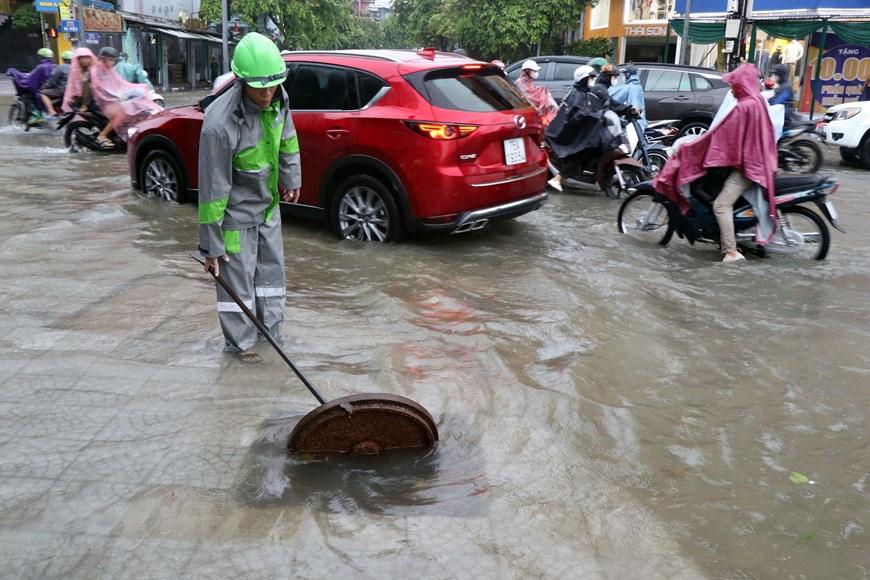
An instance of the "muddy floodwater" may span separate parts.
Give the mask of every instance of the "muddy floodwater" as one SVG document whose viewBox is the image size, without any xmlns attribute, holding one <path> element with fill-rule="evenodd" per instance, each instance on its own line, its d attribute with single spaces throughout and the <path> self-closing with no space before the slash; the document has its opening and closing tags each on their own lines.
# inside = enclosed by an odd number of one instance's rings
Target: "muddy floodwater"
<svg viewBox="0 0 870 580">
<path fill-rule="evenodd" d="M 834 150 L 822 169 L 837 174 L 843 187 L 832 197 L 848 234 L 835 232 L 827 261 L 803 263 L 754 258 L 728 267 L 717 263 L 717 249 L 676 242 L 663 249 L 629 242 L 615 229 L 617 202 L 584 194 L 554 194 L 540 211 L 472 235 L 417 238 L 390 246 L 340 242 L 319 224 L 285 219 L 283 230 L 287 261 L 286 349 L 327 400 L 365 391 L 399 394 L 420 403 L 433 414 L 442 439 L 432 452 L 325 461 L 287 455 L 283 446 L 295 423 L 318 403 L 265 342 L 257 346 L 265 362 L 248 366 L 223 352 L 211 280 L 186 253 L 197 245 L 196 206 L 171 205 L 131 189 L 123 155 L 68 154 L 57 135 L 39 129 L 28 133 L 2 125 L 0 140 L 0 578 L 436 578 L 440 579 L 867 578 L 870 574 L 870 468 L 868 409 L 870 398 L 870 172 L 841 166 Z M 0 97 L 4 118 L 11 97 Z"/>
</svg>

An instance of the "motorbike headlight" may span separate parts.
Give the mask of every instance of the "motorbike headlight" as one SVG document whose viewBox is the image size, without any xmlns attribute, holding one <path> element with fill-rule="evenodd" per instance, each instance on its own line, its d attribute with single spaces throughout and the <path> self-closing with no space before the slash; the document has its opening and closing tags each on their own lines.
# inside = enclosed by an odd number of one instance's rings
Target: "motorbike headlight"
<svg viewBox="0 0 870 580">
<path fill-rule="evenodd" d="M 836 112 L 832 120 L 846 120 L 851 118 L 860 113 L 862 109 L 858 108 L 847 108 Z"/>
<path fill-rule="evenodd" d="M 138 131 L 138 127 L 129 127 L 127 130 L 128 139 L 133 137 Z"/>
</svg>

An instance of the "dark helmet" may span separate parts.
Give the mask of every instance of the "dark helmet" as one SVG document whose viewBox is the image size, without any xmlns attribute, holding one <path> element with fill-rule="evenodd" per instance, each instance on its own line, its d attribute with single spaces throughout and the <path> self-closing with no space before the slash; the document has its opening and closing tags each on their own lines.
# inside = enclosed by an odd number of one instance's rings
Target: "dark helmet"
<svg viewBox="0 0 870 580">
<path fill-rule="evenodd" d="M 98 57 L 108 59 L 118 59 L 118 51 L 114 48 L 106 46 L 101 48 L 98 53 Z"/>
<path fill-rule="evenodd" d="M 453 50 L 453 54 L 459 55 L 462 56 L 468 56 L 466 51 L 462 48 L 457 48 Z"/>
<path fill-rule="evenodd" d="M 128 53 L 122 51 L 119 55 L 119 58 L 127 60 L 129 57 Z"/>
<path fill-rule="evenodd" d="M 771 69 L 771 74 L 779 76 L 784 79 L 787 79 L 789 75 L 789 67 L 786 65 L 781 63 L 774 65 Z"/>
<path fill-rule="evenodd" d="M 638 70 L 636 66 L 633 64 L 629 64 L 624 67 L 624 68 L 622 72 L 627 77 L 629 76 L 638 74 Z"/>
</svg>

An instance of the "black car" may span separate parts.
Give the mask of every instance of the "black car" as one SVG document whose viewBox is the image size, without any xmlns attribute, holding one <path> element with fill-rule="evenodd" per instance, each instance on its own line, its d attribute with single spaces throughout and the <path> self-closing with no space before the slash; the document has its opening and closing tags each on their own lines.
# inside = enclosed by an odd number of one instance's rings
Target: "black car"
<svg viewBox="0 0 870 580">
<path fill-rule="evenodd" d="M 525 60 L 534 60 L 541 68 L 538 79 L 534 81 L 536 85 L 546 86 L 556 101 L 560 103 L 573 84 L 573 75 L 576 68 L 589 62 L 590 58 L 570 55 L 558 55 L 554 56 L 537 56 L 517 61 L 506 67 L 505 73 L 511 80 L 516 81 L 521 72 L 521 67 Z"/>
<path fill-rule="evenodd" d="M 700 134 L 706 131 L 729 90 L 730 85 L 722 80 L 722 73 L 711 68 L 659 63 L 642 63 L 634 63 L 640 71 L 640 82 L 644 89 L 647 121 L 670 120 L 679 120 L 679 137 L 690 134 Z M 626 65 L 618 65 L 620 70 Z"/>
</svg>

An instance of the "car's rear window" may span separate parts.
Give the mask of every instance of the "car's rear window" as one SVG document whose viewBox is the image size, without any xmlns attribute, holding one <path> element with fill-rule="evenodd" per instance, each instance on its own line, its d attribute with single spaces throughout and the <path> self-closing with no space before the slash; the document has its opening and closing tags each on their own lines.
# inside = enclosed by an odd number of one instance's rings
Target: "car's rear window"
<svg viewBox="0 0 870 580">
<path fill-rule="evenodd" d="M 497 67 L 486 67 L 479 69 L 469 69 L 457 67 L 419 72 L 410 74 L 405 77 L 412 86 L 432 105 L 440 108 L 473 112 L 488 112 L 512 110 L 528 107 L 529 103 L 514 85 L 510 83 Z"/>
</svg>

